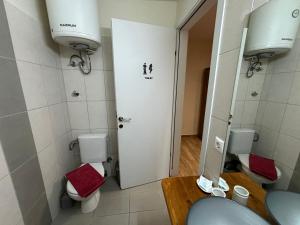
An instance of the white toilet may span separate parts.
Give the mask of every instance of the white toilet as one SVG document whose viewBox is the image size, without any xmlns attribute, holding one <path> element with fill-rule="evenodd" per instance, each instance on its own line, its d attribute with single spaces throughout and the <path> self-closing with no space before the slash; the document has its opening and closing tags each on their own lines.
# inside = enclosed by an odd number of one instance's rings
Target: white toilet
<svg viewBox="0 0 300 225">
<path fill-rule="evenodd" d="M 89 163 L 95 169 L 104 177 L 105 169 L 104 171 L 103 162 L 107 160 L 107 134 L 87 134 L 83 135 L 80 135 L 78 138 L 80 150 L 80 153 L 82 165 Z M 99 202 L 100 196 L 100 191 L 99 189 L 92 193 L 89 197 L 85 198 L 80 197 L 78 193 L 70 181 L 67 181 L 67 192 L 70 197 L 71 198 L 76 201 L 81 201 L 81 209 L 82 213 L 87 213 L 91 212 L 95 210 Z"/>
<path fill-rule="evenodd" d="M 227 152 L 233 154 L 237 156 L 242 165 L 242 170 L 251 178 L 259 184 L 270 184 L 275 183 L 280 179 L 281 175 L 281 171 L 276 167 L 277 175 L 277 180 L 272 181 L 262 176 L 256 174 L 251 171 L 249 167 L 249 156 L 251 152 L 253 144 L 253 142 L 255 134 L 255 130 L 249 129 L 231 129 Z"/>
</svg>

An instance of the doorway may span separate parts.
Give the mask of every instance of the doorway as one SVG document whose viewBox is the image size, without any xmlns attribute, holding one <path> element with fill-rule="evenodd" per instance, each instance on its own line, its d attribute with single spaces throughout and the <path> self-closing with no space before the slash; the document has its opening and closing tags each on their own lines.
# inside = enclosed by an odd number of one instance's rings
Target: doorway
<svg viewBox="0 0 300 225">
<path fill-rule="evenodd" d="M 182 120 L 181 139 L 181 150 L 180 155 L 179 176 L 186 176 L 199 175 L 200 151 L 203 132 L 206 103 L 209 79 L 211 58 L 214 32 L 217 7 L 215 5 L 209 9 L 204 16 L 199 19 L 191 28 L 188 32 L 187 57 L 185 79 Z"/>
</svg>

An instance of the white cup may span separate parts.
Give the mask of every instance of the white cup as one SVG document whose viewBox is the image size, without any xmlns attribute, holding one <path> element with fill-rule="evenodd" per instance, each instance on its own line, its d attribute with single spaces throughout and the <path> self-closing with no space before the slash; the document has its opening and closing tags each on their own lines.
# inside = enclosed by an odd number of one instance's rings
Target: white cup
<svg viewBox="0 0 300 225">
<path fill-rule="evenodd" d="M 233 200 L 242 205 L 247 206 L 247 204 L 249 196 L 249 191 L 245 188 L 241 186 L 237 185 L 235 186 L 234 187 L 233 191 L 232 200 Z"/>
<path fill-rule="evenodd" d="M 220 188 L 212 188 L 211 196 L 220 197 L 225 198 L 226 197 L 226 193 Z"/>
</svg>

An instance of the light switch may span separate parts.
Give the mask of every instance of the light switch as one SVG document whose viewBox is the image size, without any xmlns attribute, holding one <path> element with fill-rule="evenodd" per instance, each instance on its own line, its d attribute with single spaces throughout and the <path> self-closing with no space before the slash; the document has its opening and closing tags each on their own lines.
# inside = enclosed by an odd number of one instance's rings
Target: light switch
<svg viewBox="0 0 300 225">
<path fill-rule="evenodd" d="M 223 153 L 224 147 L 224 140 L 223 140 L 220 138 L 216 136 L 215 141 L 215 148 L 218 152 Z"/>
</svg>

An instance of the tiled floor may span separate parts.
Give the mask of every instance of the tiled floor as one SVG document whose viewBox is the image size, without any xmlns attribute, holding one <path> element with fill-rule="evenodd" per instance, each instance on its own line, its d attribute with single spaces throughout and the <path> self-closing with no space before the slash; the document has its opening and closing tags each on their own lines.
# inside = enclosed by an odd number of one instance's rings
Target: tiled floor
<svg viewBox="0 0 300 225">
<path fill-rule="evenodd" d="M 149 184 L 121 191 L 114 178 L 109 178 L 101 189 L 101 198 L 97 209 L 93 213 L 87 214 L 82 214 L 80 211 L 80 205 L 78 204 L 73 208 L 69 210 L 62 210 L 60 214 L 52 225 L 170 225 L 170 221 L 164 199 L 160 182 L 156 182 Z"/>
</svg>

